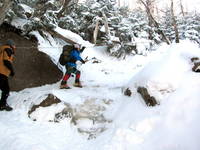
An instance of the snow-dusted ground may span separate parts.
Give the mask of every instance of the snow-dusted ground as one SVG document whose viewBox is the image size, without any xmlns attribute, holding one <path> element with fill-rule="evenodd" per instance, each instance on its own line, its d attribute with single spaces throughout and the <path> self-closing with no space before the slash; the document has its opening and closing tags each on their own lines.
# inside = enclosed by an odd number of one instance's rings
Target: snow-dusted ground
<svg viewBox="0 0 200 150">
<path fill-rule="evenodd" d="M 87 56 L 90 58 L 96 57 L 102 63 L 92 63 L 92 59 L 83 65 L 79 65 L 82 75 L 81 79 L 85 88 L 80 89 L 72 87 L 70 90 L 59 90 L 59 82 L 52 85 L 46 85 L 36 88 L 28 89 L 18 92 L 12 92 L 7 102 L 15 109 L 12 112 L 0 111 L 0 150 L 200 150 L 200 143 L 199 145 L 200 134 L 199 125 L 200 103 L 199 99 L 200 95 L 200 74 L 191 71 L 192 65 L 190 58 L 195 56 L 200 58 L 200 49 L 189 41 L 185 41 L 180 44 L 164 45 L 160 47 L 157 51 L 150 53 L 146 56 L 141 56 L 129 57 L 125 60 L 118 60 L 108 56 L 102 48 L 89 46 L 82 54 L 83 58 Z M 52 93 L 65 102 L 69 103 L 73 106 L 77 106 L 82 104 L 87 100 L 93 100 L 93 103 L 105 107 L 103 114 L 107 118 L 113 121 L 105 125 L 107 130 L 99 134 L 96 138 L 88 140 L 86 136 L 77 132 L 77 126 L 70 123 L 69 119 L 65 119 L 58 123 L 49 122 L 47 121 L 61 106 L 50 108 L 44 111 L 42 110 L 35 114 L 38 121 L 33 121 L 28 117 L 27 113 L 32 103 L 39 104 L 47 93 Z M 139 85 L 150 87 L 152 94 L 159 99 L 160 105 L 153 107 L 147 107 L 141 97 L 134 89 Z M 134 92 L 131 97 L 124 96 L 122 92 L 126 87 L 130 87 Z M 55 51 L 48 51 L 51 57 L 56 56 L 54 59 L 55 63 L 58 58 L 57 54 L 61 51 L 57 45 L 58 49 Z M 91 125 L 89 121 L 83 120 L 80 124 L 83 128 Z M 70 87 L 74 82 L 72 77 L 69 82 Z M 110 101 L 109 105 L 103 104 L 103 101 Z"/>
</svg>

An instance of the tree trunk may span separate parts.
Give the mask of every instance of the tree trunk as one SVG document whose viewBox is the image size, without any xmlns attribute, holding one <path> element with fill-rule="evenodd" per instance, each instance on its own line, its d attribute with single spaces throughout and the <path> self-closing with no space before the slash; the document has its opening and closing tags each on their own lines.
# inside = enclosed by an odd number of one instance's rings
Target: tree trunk
<svg viewBox="0 0 200 150">
<path fill-rule="evenodd" d="M 151 3 L 154 3 L 150 0 L 146 0 L 146 4 L 145 2 L 146 6 L 149 6 L 147 7 L 146 7 L 146 11 L 148 19 L 148 24 L 152 29 L 153 25 L 153 21 L 151 16 L 150 15 L 151 13 L 152 15 L 154 11 L 153 10 L 153 4 Z M 148 31 L 149 37 L 147 37 L 151 40 L 153 40 L 153 35 L 152 37 L 153 34 L 151 29 L 148 29 Z"/>
<path fill-rule="evenodd" d="M 103 19 L 106 33 L 110 39 L 110 32 L 108 24 L 108 20 L 105 14 L 106 13 L 102 13 L 103 15 Z"/>
<path fill-rule="evenodd" d="M 183 7 L 182 0 L 180 0 L 180 4 L 181 10 L 182 15 L 185 16 L 184 8 Z"/>
<path fill-rule="evenodd" d="M 6 14 L 11 7 L 13 2 L 11 1 L 13 0 L 3 0 L 2 4 L 3 3 L 2 7 L 0 7 L 0 25 L 3 23 L 6 16 Z"/>
<path fill-rule="evenodd" d="M 97 19 L 95 29 L 93 33 L 93 41 L 95 45 L 96 43 L 97 38 L 99 27 L 99 25 L 100 19 Z"/>
<path fill-rule="evenodd" d="M 174 5 L 173 0 L 171 0 L 171 8 L 172 20 L 172 24 L 174 28 L 175 34 L 175 39 L 176 43 L 179 43 L 180 39 L 179 41 L 179 34 L 177 26 L 177 23 L 175 18 L 174 9 Z"/>
</svg>

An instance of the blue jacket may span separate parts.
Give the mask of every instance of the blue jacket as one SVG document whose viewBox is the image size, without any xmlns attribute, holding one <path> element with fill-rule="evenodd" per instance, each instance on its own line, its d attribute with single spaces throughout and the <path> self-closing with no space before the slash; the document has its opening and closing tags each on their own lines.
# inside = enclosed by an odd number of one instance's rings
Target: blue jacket
<svg viewBox="0 0 200 150">
<path fill-rule="evenodd" d="M 80 51 L 76 50 L 78 49 L 73 49 L 70 54 L 71 60 L 71 61 L 66 63 L 66 65 L 73 67 L 74 67 L 78 66 L 76 65 L 76 61 L 80 61 L 83 62 L 83 60 L 80 55 Z"/>
</svg>

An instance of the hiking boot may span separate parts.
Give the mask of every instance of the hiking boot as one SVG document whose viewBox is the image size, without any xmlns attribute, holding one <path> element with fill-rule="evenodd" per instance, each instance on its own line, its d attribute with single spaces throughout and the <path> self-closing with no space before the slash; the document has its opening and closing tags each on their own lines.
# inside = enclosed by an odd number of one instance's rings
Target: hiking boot
<svg viewBox="0 0 200 150">
<path fill-rule="evenodd" d="M 81 83 L 80 82 L 76 82 L 72 85 L 75 87 L 83 88 L 81 87 L 83 87 Z"/>
<path fill-rule="evenodd" d="M 70 89 L 70 87 L 66 84 L 61 84 L 60 87 L 60 89 Z"/>
<path fill-rule="evenodd" d="M 7 105 L 1 105 L 0 107 L 0 111 L 4 110 L 8 111 L 12 111 L 13 109 L 13 108 L 6 104 Z"/>
<path fill-rule="evenodd" d="M 67 85 L 67 81 L 62 80 L 61 82 L 60 89 L 69 89 L 71 88 Z"/>
</svg>

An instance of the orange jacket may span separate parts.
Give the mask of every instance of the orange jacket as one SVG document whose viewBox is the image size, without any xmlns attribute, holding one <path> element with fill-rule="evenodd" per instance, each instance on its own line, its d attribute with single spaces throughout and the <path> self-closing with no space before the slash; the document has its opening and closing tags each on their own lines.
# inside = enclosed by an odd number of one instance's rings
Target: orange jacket
<svg viewBox="0 0 200 150">
<path fill-rule="evenodd" d="M 12 64 L 14 58 L 14 54 L 12 54 L 9 56 L 7 52 L 5 50 L 6 48 L 13 49 L 11 47 L 7 45 L 2 45 L 4 46 L 0 46 L 0 74 L 2 74 L 8 77 L 9 76 L 11 71 L 4 65 L 4 60 L 6 60 L 12 63 L 10 64 Z"/>
</svg>

